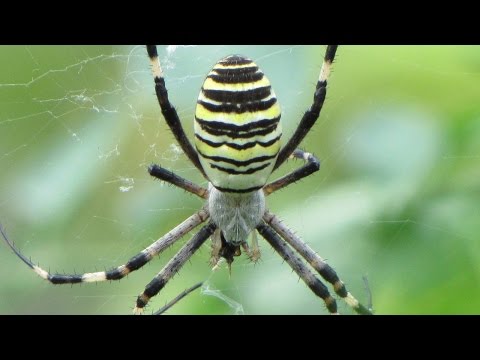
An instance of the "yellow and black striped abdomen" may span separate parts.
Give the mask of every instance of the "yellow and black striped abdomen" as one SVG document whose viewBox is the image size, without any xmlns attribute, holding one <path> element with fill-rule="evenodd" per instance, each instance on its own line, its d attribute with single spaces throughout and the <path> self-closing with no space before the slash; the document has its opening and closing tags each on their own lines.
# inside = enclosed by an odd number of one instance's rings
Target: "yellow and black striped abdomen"
<svg viewBox="0 0 480 360">
<path fill-rule="evenodd" d="M 195 131 L 195 143 L 201 163 L 211 183 L 219 190 L 239 193 L 257 190 L 264 186 L 272 170 L 280 148 L 281 127 L 280 122 L 280 108 L 269 81 L 255 63 L 249 59 L 238 55 L 232 55 L 219 61 L 208 75 L 204 83 L 197 102 L 194 127 Z"/>
</svg>

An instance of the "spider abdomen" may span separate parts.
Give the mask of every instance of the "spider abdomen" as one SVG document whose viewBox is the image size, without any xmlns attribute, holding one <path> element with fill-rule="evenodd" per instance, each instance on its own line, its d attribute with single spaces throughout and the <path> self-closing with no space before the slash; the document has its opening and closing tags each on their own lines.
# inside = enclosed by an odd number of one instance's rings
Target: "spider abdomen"
<svg viewBox="0 0 480 360">
<path fill-rule="evenodd" d="M 218 190 L 226 192 L 243 193 L 254 191 L 263 187 L 273 169 L 280 147 L 281 128 L 280 121 L 280 107 L 268 79 L 252 60 L 238 55 L 231 55 L 219 61 L 208 75 L 202 87 L 197 103 L 194 126 L 195 132 L 195 143 L 201 164 L 210 181 Z"/>
</svg>

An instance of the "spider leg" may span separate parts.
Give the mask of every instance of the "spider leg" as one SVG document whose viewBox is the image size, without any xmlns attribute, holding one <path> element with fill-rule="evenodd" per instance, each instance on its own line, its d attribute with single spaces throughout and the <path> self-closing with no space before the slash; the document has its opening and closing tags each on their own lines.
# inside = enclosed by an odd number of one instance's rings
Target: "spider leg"
<svg viewBox="0 0 480 360">
<path fill-rule="evenodd" d="M 279 237 L 273 229 L 264 223 L 257 226 L 258 231 L 270 244 L 298 275 L 316 295 L 323 299 L 329 312 L 333 314 L 337 314 L 337 307 L 335 299 L 330 294 L 327 287 L 323 284 L 295 254 L 291 248 Z"/>
<path fill-rule="evenodd" d="M 138 296 L 134 313 L 138 314 L 142 312 L 144 307 L 146 306 L 151 298 L 159 293 L 160 291 L 167 283 L 181 268 L 185 263 L 215 231 L 216 227 L 211 221 L 210 223 L 206 225 L 187 242 L 146 287 L 142 294 Z"/>
<path fill-rule="evenodd" d="M 325 100 L 327 87 L 327 82 L 335 55 L 337 49 L 337 45 L 328 45 L 326 50 L 322 67 L 320 73 L 319 79 L 316 86 L 313 103 L 303 116 L 296 131 L 287 143 L 280 151 L 275 165 L 274 170 L 278 168 L 292 153 L 298 146 L 315 123 L 319 116 Z"/>
<path fill-rule="evenodd" d="M 171 301 L 160 309 L 156 311 L 153 315 L 161 315 L 164 313 L 178 302 L 189 294 L 203 285 L 203 282 L 201 282 L 196 284 L 188 289 L 185 290 L 176 297 Z"/>
<path fill-rule="evenodd" d="M 252 241 L 252 247 L 250 248 L 247 241 L 241 244 L 241 245 L 244 250 L 244 251 L 250 260 L 255 263 L 261 258 L 261 254 L 260 249 L 258 243 L 257 234 L 254 230 L 251 234 Z"/>
<path fill-rule="evenodd" d="M 211 257 L 209 261 L 210 265 L 211 265 L 212 269 L 216 270 L 218 265 L 221 258 L 220 253 L 221 248 L 222 250 L 221 230 L 217 228 L 212 236 L 212 246 Z"/>
<path fill-rule="evenodd" d="M 166 88 L 165 81 L 159 59 L 156 45 L 146 45 L 148 56 L 149 56 L 152 68 L 152 73 L 154 78 L 156 95 L 163 115 L 174 136 L 184 152 L 197 169 L 206 177 L 203 169 L 200 163 L 197 152 L 191 144 L 186 135 L 176 111 L 168 99 L 168 92 Z"/>
<path fill-rule="evenodd" d="M 200 197 L 204 199 L 208 199 L 208 190 L 192 182 L 177 175 L 171 171 L 164 168 L 156 164 L 152 164 L 148 169 L 150 175 L 159 179 L 165 181 L 174 185 L 182 189 Z"/>
<path fill-rule="evenodd" d="M 320 169 L 320 161 L 312 154 L 302 151 L 304 150 L 297 149 L 290 155 L 295 158 L 300 159 L 307 161 L 307 164 L 306 164 L 294 171 L 264 186 L 263 190 L 266 196 L 299 180 L 312 174 Z"/>
<path fill-rule="evenodd" d="M 268 224 L 290 245 L 329 283 L 333 285 L 334 290 L 336 294 L 343 298 L 347 304 L 351 307 L 358 313 L 364 315 L 372 315 L 372 312 L 348 292 L 344 284 L 333 269 L 312 249 L 285 225 L 277 217 L 266 209 L 263 219 Z"/>
<path fill-rule="evenodd" d="M 154 256 L 159 254 L 168 247 L 194 228 L 208 219 L 209 215 L 208 210 L 202 209 L 188 218 L 172 230 L 133 257 L 125 264 L 107 271 L 79 274 L 71 274 L 67 275 L 61 274 L 51 274 L 35 264 L 18 250 L 13 243 L 8 238 L 4 230 L 0 226 L 0 233 L 13 252 L 39 276 L 53 284 L 72 284 L 88 282 L 97 282 L 109 280 L 119 280 L 131 272 L 139 269 L 151 260 Z"/>
</svg>

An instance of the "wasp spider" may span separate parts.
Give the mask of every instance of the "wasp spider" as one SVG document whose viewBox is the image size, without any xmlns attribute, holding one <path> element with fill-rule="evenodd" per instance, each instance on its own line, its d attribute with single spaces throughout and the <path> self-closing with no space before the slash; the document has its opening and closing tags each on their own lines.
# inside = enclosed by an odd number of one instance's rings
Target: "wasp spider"
<svg viewBox="0 0 480 360">
<path fill-rule="evenodd" d="M 206 200 L 205 206 L 124 264 L 108 271 L 69 275 L 51 274 L 33 263 L 17 250 L 2 230 L 2 235 L 15 253 L 42 278 L 54 284 L 69 284 L 120 279 L 143 266 L 154 257 L 199 225 L 208 221 L 178 252 L 145 288 L 136 301 L 135 312 L 140 313 L 153 296 L 157 295 L 169 280 L 208 239 L 212 239 L 211 265 L 216 266 L 222 257 L 230 265 L 236 256 L 241 255 L 241 249 L 255 262 L 260 256 L 255 230 L 259 233 L 291 267 L 315 294 L 323 299 L 329 312 L 333 314 L 337 313 L 337 306 L 327 287 L 322 283 L 299 257 L 298 254 L 326 281 L 332 285 L 334 292 L 358 313 L 368 314 L 372 313 L 351 295 L 335 272 L 328 264 L 265 207 L 265 197 L 319 170 L 320 164 L 316 157 L 297 148 L 318 118 L 326 96 L 327 83 L 337 46 L 327 47 L 311 106 L 305 113 L 292 137 L 281 147 L 280 106 L 268 79 L 253 61 L 246 57 L 235 55 L 228 56 L 216 63 L 205 79 L 198 98 L 194 119 L 195 147 L 188 140 L 176 111 L 169 100 L 156 46 L 147 44 L 147 51 L 151 64 L 157 98 L 164 118 L 187 157 L 208 181 L 208 189 L 195 184 L 158 165 L 151 165 L 148 170 L 151 176 L 172 184 Z M 304 160 L 305 164 L 296 170 L 268 184 L 269 175 L 291 157 Z M 251 233 L 252 237 L 251 244 L 246 243 Z"/>
</svg>

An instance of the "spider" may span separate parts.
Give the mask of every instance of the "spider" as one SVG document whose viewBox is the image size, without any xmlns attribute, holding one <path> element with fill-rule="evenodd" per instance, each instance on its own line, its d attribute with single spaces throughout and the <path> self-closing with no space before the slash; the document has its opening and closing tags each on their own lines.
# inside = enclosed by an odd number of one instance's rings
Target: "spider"
<svg viewBox="0 0 480 360">
<path fill-rule="evenodd" d="M 246 57 L 238 55 L 227 56 L 216 63 L 205 79 L 198 98 L 194 120 L 195 148 L 186 136 L 177 112 L 170 102 L 156 46 L 147 44 L 146 49 L 150 60 L 157 98 L 162 114 L 186 156 L 208 181 L 208 188 L 201 187 L 156 164 L 151 165 L 148 169 L 150 175 L 203 198 L 206 202 L 201 209 L 122 265 L 107 271 L 71 275 L 51 274 L 35 264 L 19 251 L 0 228 L 3 238 L 17 256 L 42 278 L 54 284 L 70 284 L 111 280 L 119 280 L 148 263 L 153 258 L 202 223 L 206 223 L 176 254 L 154 278 L 137 298 L 134 313 L 141 313 L 152 297 L 158 294 L 171 278 L 208 239 L 212 239 L 210 264 L 215 268 L 223 257 L 230 267 L 235 257 L 241 255 L 242 249 L 252 261 L 257 261 L 260 256 L 256 232 L 260 234 L 288 264 L 315 294 L 323 300 L 329 313 L 337 314 L 337 304 L 326 286 L 299 257 L 304 259 L 323 279 L 332 285 L 334 292 L 359 314 L 371 314 L 370 310 L 351 295 L 333 269 L 314 251 L 265 207 L 265 197 L 319 170 L 320 162 L 315 156 L 297 148 L 319 117 L 326 95 L 328 79 L 337 48 L 331 44 L 327 47 L 311 106 L 304 114 L 295 132 L 282 148 L 280 141 L 282 133 L 280 119 L 281 113 L 278 101 L 268 79 L 254 62 Z M 304 159 L 305 164 L 292 172 L 268 184 L 269 175 L 289 158 Z M 249 245 L 247 240 L 250 235 L 252 240 Z"/>
</svg>

